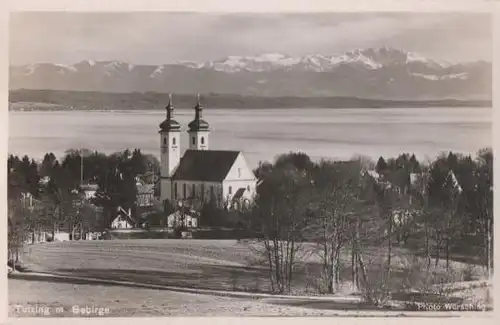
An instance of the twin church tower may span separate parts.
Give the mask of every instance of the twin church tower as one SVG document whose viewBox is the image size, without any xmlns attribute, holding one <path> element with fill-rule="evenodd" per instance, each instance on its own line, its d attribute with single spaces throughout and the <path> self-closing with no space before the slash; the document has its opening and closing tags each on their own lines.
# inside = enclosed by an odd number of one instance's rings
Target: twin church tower
<svg viewBox="0 0 500 325">
<path fill-rule="evenodd" d="M 160 124 L 161 154 L 160 201 L 167 200 L 174 204 L 189 201 L 193 199 L 200 199 L 204 201 L 215 198 L 218 202 L 232 206 L 251 200 L 255 194 L 256 186 L 256 179 L 245 158 L 241 151 L 227 150 L 209 150 L 209 143 L 210 125 L 202 118 L 203 108 L 198 94 L 195 108 L 195 118 L 188 124 L 189 146 L 181 157 L 181 125 L 174 119 L 172 98 L 169 94 L 169 102 L 166 108 L 166 119 Z"/>
<path fill-rule="evenodd" d="M 169 102 L 166 108 L 166 120 L 160 124 L 161 150 L 161 177 L 171 177 L 175 169 L 178 165 L 181 157 L 180 143 L 181 125 L 173 119 L 173 114 L 174 108 L 171 95 L 169 95 Z M 196 150 L 208 150 L 210 128 L 208 123 L 202 119 L 203 107 L 200 102 L 200 96 L 197 94 L 197 101 L 195 107 L 195 119 L 188 124 L 189 144 L 189 149 Z"/>
</svg>

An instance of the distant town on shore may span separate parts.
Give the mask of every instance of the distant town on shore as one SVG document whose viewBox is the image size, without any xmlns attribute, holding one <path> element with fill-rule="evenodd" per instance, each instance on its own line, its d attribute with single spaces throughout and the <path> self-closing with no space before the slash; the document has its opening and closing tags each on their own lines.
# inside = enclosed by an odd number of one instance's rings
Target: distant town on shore
<svg viewBox="0 0 500 325">
<path fill-rule="evenodd" d="M 202 94 L 207 107 L 223 109 L 307 108 L 407 108 L 452 107 L 479 107 L 492 108 L 492 100 L 427 99 L 417 100 L 391 99 L 378 99 L 351 97 L 295 97 L 289 96 L 283 97 L 248 96 L 228 94 Z M 48 110 L 127 110 L 164 109 L 164 104 L 168 99 L 168 93 L 145 92 L 119 93 L 84 91 L 47 90 L 18 89 L 9 91 L 9 110 L 16 111 Z M 184 107 L 189 108 L 191 105 L 192 95 L 186 94 L 176 94 L 176 106 L 180 108 Z"/>
</svg>

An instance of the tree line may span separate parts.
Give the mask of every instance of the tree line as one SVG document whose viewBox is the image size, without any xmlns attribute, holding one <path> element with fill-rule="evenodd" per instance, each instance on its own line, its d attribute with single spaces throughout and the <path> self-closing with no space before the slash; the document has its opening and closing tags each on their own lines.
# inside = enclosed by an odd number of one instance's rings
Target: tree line
<svg viewBox="0 0 500 325">
<path fill-rule="evenodd" d="M 150 171 L 154 174 L 159 168 L 159 161 L 153 155 L 144 155 L 138 148 L 132 151 L 126 150 L 108 155 L 95 151 L 70 149 L 60 160 L 52 153 L 46 153 L 41 163 L 26 155 L 22 157 L 10 155 L 7 162 L 8 174 L 9 230 L 11 244 L 20 244 L 28 233 L 33 236 L 36 231 L 52 229 L 52 237 L 58 229 L 66 231 L 74 237 L 76 229 L 91 231 L 101 231 L 108 228 L 119 206 L 126 210 L 130 209 L 135 213 L 137 196 L 136 177 Z M 95 197 L 91 199 L 85 198 L 81 185 L 94 184 L 97 188 Z"/>
<path fill-rule="evenodd" d="M 419 162 L 414 155 L 402 154 L 395 158 L 385 159 L 381 157 L 376 164 L 366 159 L 354 159 L 342 162 L 328 161 L 313 162 L 305 153 L 293 153 L 281 156 L 273 163 L 261 163 L 254 172 L 261 182 L 253 206 L 243 213 L 249 227 L 260 234 L 255 248 L 269 270 L 269 277 L 273 292 L 291 292 L 294 277 L 304 255 L 313 254 L 321 261 L 321 273 L 318 277 L 324 291 L 332 293 L 338 290 L 345 275 L 341 275 L 349 258 L 353 286 L 363 290 L 366 299 L 373 304 L 381 305 L 390 298 L 392 276 L 399 267 L 394 261 L 401 246 L 420 257 L 412 261 L 420 282 L 425 275 L 432 283 L 438 281 L 435 269 L 441 261 L 445 261 L 445 269 L 451 273 L 450 260 L 457 255 L 482 257 L 479 261 L 490 272 L 492 268 L 493 228 L 492 204 L 493 200 L 493 155 L 491 149 L 481 149 L 474 160 L 471 156 L 451 152 L 442 154 L 433 161 L 425 163 Z M 398 238 L 406 237 L 405 243 L 395 247 Z"/>
</svg>

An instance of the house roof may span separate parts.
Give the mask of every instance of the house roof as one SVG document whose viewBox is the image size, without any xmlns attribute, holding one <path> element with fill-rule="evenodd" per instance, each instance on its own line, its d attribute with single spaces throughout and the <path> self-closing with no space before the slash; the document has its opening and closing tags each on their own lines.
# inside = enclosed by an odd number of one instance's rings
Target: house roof
<svg viewBox="0 0 500 325">
<path fill-rule="evenodd" d="M 133 226 L 135 222 L 134 220 L 125 214 L 118 214 L 113 220 L 112 222 L 114 222 L 118 220 L 118 219 L 123 220 L 125 220 L 129 225 Z"/>
<path fill-rule="evenodd" d="M 186 151 L 184 155 L 181 159 L 172 179 L 177 180 L 200 181 L 204 181 L 219 182 L 224 180 L 229 172 L 235 161 L 240 153 L 239 151 L 198 150 L 190 150 L 192 149 Z"/>
<path fill-rule="evenodd" d="M 233 201 L 234 200 L 240 199 L 243 195 L 246 189 L 243 187 L 241 188 L 239 188 L 236 192 L 233 197 Z"/>
<path fill-rule="evenodd" d="M 84 184 L 79 187 L 84 191 L 97 191 L 99 188 L 98 184 Z"/>
</svg>

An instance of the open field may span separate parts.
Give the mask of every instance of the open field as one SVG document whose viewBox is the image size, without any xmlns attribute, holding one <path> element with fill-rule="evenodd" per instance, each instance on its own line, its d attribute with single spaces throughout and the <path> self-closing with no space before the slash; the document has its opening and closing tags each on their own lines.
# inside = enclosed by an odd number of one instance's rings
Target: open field
<svg viewBox="0 0 500 325">
<path fill-rule="evenodd" d="M 71 311 L 73 305 L 108 308 L 107 316 L 122 316 L 243 315 L 336 316 L 357 313 L 361 316 L 366 306 L 355 302 L 308 301 L 293 298 L 287 299 L 227 297 L 208 294 L 182 292 L 163 288 L 148 288 L 147 285 L 160 285 L 212 290 L 266 292 L 268 288 L 267 269 L 260 265 L 248 245 L 231 240 L 200 240 L 139 239 L 133 240 L 89 241 L 50 243 L 27 246 L 23 260 L 31 272 L 46 272 L 65 276 L 58 279 L 38 277 L 29 275 L 8 279 L 10 316 L 35 316 L 25 312 L 16 310 L 16 306 L 42 306 L 51 308 L 53 316 L 78 316 Z M 304 254 L 294 285 L 296 294 L 317 295 L 311 280 L 319 273 L 317 257 Z M 348 271 L 343 272 L 346 289 L 334 295 L 342 299 L 352 294 L 349 290 Z M 484 295 L 484 288 L 467 290 L 465 294 L 475 301 Z M 457 303 L 470 301 L 461 293 L 457 293 L 452 301 Z M 373 249 L 367 260 L 375 259 L 378 249 Z M 56 307 L 64 307 L 64 312 L 53 315 Z M 104 282 L 111 281 L 128 281 L 130 284 Z M 398 248 L 395 253 L 402 255 L 405 250 Z M 393 275 L 396 279 L 401 273 L 396 270 Z M 456 269 L 463 263 L 453 262 Z M 105 280 L 100 283 L 90 279 Z M 346 264 L 349 256 L 344 257 Z"/>
<path fill-rule="evenodd" d="M 167 290 L 130 287 L 124 286 L 77 283 L 70 281 L 21 280 L 9 279 L 8 283 L 9 291 L 9 317 L 127 317 L 164 316 L 302 316 L 393 317 L 409 316 L 416 317 L 451 317 L 455 316 L 492 317 L 491 313 L 430 312 L 375 311 L 357 303 L 347 303 L 327 301 L 311 301 L 295 299 L 245 299 L 239 298 L 175 292 Z M 77 313 L 73 310 L 74 306 L 81 308 L 89 307 L 91 311 L 87 314 Z"/>
<path fill-rule="evenodd" d="M 130 240 L 88 241 L 49 243 L 27 246 L 23 260 L 31 271 L 68 275 L 90 277 L 111 280 L 123 280 L 144 283 L 203 289 L 265 292 L 269 291 L 268 270 L 251 246 L 234 240 L 187 240 L 165 239 L 138 239 Z M 294 292 L 312 294 L 317 292 L 316 281 L 320 273 L 320 259 L 312 252 L 313 244 L 305 244 L 298 263 L 296 276 L 293 282 Z M 393 258 L 395 268 L 392 274 L 396 286 L 404 281 L 405 272 L 404 267 L 414 262 L 413 255 L 405 248 L 395 247 Z M 350 294 L 350 253 L 346 250 L 342 258 L 344 266 L 341 272 L 342 279 L 346 284 L 340 295 Z M 373 265 L 382 259 L 386 249 L 372 248 L 365 249 L 364 258 L 367 265 Z M 481 267 L 452 261 L 451 266 L 453 271 L 459 272 L 464 269 L 469 268 L 478 279 L 484 278 L 484 273 Z M 445 273 L 443 260 L 439 271 Z"/>
<path fill-rule="evenodd" d="M 79 284 L 64 282 L 27 281 L 11 279 L 9 283 L 10 316 L 80 316 L 73 312 L 73 306 L 101 308 L 108 308 L 109 312 L 103 311 L 103 315 L 88 315 L 92 316 L 110 316 L 115 317 L 138 316 L 232 316 L 281 315 L 301 316 L 310 315 L 334 315 L 336 311 L 324 311 L 307 308 L 283 306 L 247 299 L 175 292 L 170 291 L 109 285 Z M 15 308 L 19 306 L 41 306 L 50 308 L 52 313 L 48 315 L 38 315 Z M 64 312 L 54 312 L 57 307 L 64 307 Z"/>
</svg>

